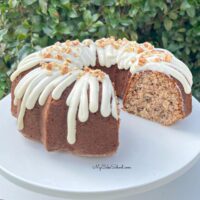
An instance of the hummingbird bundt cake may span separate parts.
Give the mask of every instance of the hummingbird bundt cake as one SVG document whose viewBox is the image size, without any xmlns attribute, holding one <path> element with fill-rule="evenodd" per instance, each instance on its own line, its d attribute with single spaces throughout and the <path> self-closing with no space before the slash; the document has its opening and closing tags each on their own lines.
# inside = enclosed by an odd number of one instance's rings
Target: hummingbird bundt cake
<svg viewBox="0 0 200 200">
<path fill-rule="evenodd" d="M 11 107 L 12 113 L 17 119 L 17 124 L 18 128 L 26 137 L 40 141 L 45 145 L 46 149 L 50 151 L 59 150 L 66 150 L 84 156 L 103 156 L 113 154 L 117 149 L 119 143 L 118 139 L 119 125 L 119 111 L 117 97 L 123 98 L 123 109 L 128 112 L 153 121 L 158 122 L 164 125 L 170 125 L 190 114 L 192 109 L 191 100 L 192 75 L 188 67 L 171 53 L 164 49 L 156 48 L 147 42 L 139 44 L 139 43 L 125 39 L 119 39 L 111 38 L 103 38 L 95 41 L 88 39 L 81 42 L 79 40 L 60 42 L 29 55 L 20 62 L 17 69 L 11 76 L 12 85 L 11 92 L 12 103 Z"/>
</svg>

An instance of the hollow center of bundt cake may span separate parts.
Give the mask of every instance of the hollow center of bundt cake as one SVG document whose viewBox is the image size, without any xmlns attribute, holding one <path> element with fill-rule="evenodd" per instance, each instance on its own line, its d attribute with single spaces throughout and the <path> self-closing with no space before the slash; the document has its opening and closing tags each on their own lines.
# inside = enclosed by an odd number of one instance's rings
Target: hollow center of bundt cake
<svg viewBox="0 0 200 200">
<path fill-rule="evenodd" d="M 182 100 L 180 91 L 174 79 L 170 78 L 166 75 L 162 74 L 158 72 L 147 71 L 140 73 L 134 75 L 130 83 L 124 103 L 124 108 L 129 112 L 144 118 L 159 122 L 160 123 L 165 125 L 169 125 L 182 118 L 183 114 L 182 107 Z"/>
</svg>

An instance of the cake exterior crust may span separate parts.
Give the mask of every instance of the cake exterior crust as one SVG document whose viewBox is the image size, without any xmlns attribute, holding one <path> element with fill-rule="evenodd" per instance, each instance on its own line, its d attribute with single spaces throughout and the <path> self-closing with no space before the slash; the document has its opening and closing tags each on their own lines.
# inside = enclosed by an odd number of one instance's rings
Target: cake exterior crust
<svg viewBox="0 0 200 200">
<path fill-rule="evenodd" d="M 108 68 L 109 67 L 101 66 L 98 62 L 98 57 L 97 59 L 97 65 L 93 68 L 95 69 L 99 69 L 108 74 L 111 80 L 112 81 L 115 88 L 116 94 L 118 97 L 123 98 L 126 88 L 128 81 L 131 75 L 131 72 L 130 74 L 129 70 L 122 69 L 118 69 L 117 65 L 112 65 L 112 66 Z"/>
<path fill-rule="evenodd" d="M 62 97 L 58 100 L 54 100 L 50 95 L 48 98 L 44 106 L 40 106 L 37 102 L 34 108 L 30 110 L 26 110 L 24 121 L 25 127 L 21 132 L 25 137 L 39 141 L 43 143 L 48 151 L 64 151 L 71 152 L 78 155 L 95 157 L 112 155 L 116 151 L 119 144 L 118 141 L 118 135 L 119 123 L 112 116 L 105 118 L 100 115 L 99 110 L 94 114 L 91 113 L 89 119 L 86 123 L 82 123 L 77 120 L 77 139 L 76 143 L 72 145 L 68 143 L 66 139 L 67 121 L 66 122 L 68 108 L 65 104 L 66 99 L 73 87 L 73 84 L 64 91 Z M 132 75 L 128 70 L 122 70 L 116 69 L 116 65 L 108 68 L 98 65 L 94 68 L 100 69 L 109 75 L 114 83 L 117 92 L 117 96 L 123 97 L 123 102 L 126 103 L 127 96 L 131 83 L 133 83 L 136 75 Z M 192 109 L 191 94 L 186 94 L 183 87 L 178 80 L 171 77 L 171 79 L 178 87 L 181 93 L 181 97 L 183 101 L 181 109 L 184 111 L 181 118 L 184 118 L 191 113 Z M 17 106 L 14 105 L 14 89 L 22 78 L 32 70 L 27 71 L 22 73 L 12 82 L 11 93 L 12 102 L 11 109 L 13 116 L 17 117 L 19 111 L 20 103 L 19 101 Z M 146 71 L 139 74 L 145 73 L 149 73 Z M 101 90 L 99 94 L 101 95 Z"/>
<path fill-rule="evenodd" d="M 77 118 L 76 135 L 76 140 L 75 144 L 69 144 L 66 139 L 67 135 L 67 118 L 68 106 L 66 106 L 66 99 L 75 84 L 71 84 L 63 93 L 59 100 L 54 100 L 50 95 L 47 100 L 44 106 L 40 106 L 37 102 L 33 109 L 29 110 L 27 108 L 24 118 L 24 127 L 21 131 L 24 136 L 30 139 L 36 140 L 42 142 L 48 151 L 65 151 L 73 153 L 77 155 L 91 157 L 99 157 L 112 155 L 116 151 L 119 144 L 119 138 L 118 134 L 119 126 L 119 122 L 111 116 L 107 117 L 102 117 L 99 110 L 95 113 L 90 113 L 89 118 L 85 123 L 80 122 Z M 11 109 L 13 116 L 17 117 L 18 115 L 21 102 L 18 102 L 17 106 L 14 105 L 14 92 L 15 88 L 19 82 L 30 70 L 19 75 L 12 84 L 11 95 L 12 101 L 11 105 Z M 99 94 L 101 100 L 101 84 Z M 99 100 L 99 108 L 101 103 Z"/>
</svg>

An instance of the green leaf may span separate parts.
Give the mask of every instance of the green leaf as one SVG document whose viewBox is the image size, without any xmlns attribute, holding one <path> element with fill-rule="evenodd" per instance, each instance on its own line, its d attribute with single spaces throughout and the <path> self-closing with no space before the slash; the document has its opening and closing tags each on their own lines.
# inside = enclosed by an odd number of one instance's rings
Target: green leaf
<svg viewBox="0 0 200 200">
<path fill-rule="evenodd" d="M 166 33 L 163 33 L 162 36 L 162 42 L 164 47 L 167 47 L 168 41 L 168 39 Z"/>
<path fill-rule="evenodd" d="M 65 22 L 61 22 L 61 24 L 60 22 L 57 29 L 59 33 L 64 34 L 70 34 L 71 33 L 71 29 L 69 25 L 67 25 L 69 24 Z"/>
<path fill-rule="evenodd" d="M 100 27 L 104 25 L 102 21 L 98 21 L 96 22 L 91 26 L 95 28 L 96 28 Z"/>
<path fill-rule="evenodd" d="M 190 8 L 186 10 L 186 11 L 188 15 L 188 16 L 193 18 L 195 15 L 195 8 L 194 7 L 190 7 Z"/>
<path fill-rule="evenodd" d="M 17 0 L 9 0 L 8 3 L 11 8 L 15 8 L 17 6 L 18 2 Z"/>
<path fill-rule="evenodd" d="M 65 6 L 70 3 L 70 0 L 60 0 L 61 4 Z"/>
<path fill-rule="evenodd" d="M 112 28 L 116 28 L 118 26 L 119 22 L 116 18 L 111 18 L 110 21 L 110 25 Z"/>
<path fill-rule="evenodd" d="M 59 21 L 59 14 L 56 8 L 52 7 L 51 6 L 48 10 L 50 15 L 54 20 L 57 24 Z"/>
<path fill-rule="evenodd" d="M 150 2 L 149 1 L 145 1 L 144 7 L 143 11 L 145 12 L 150 11 L 151 7 L 150 9 Z"/>
<path fill-rule="evenodd" d="M 102 0 L 91 0 L 91 3 L 97 6 L 103 5 L 102 4 Z"/>
<path fill-rule="evenodd" d="M 129 26 L 131 24 L 132 20 L 130 19 L 121 19 L 120 22 L 123 26 Z"/>
<path fill-rule="evenodd" d="M 22 1 L 26 4 L 24 5 L 31 5 L 37 1 L 38 0 L 24 0 Z"/>
<path fill-rule="evenodd" d="M 114 0 L 104 0 L 104 2 L 103 2 L 105 6 L 112 6 L 117 2 Z"/>
<path fill-rule="evenodd" d="M 173 24 L 171 20 L 167 18 L 164 20 L 164 26 L 167 31 L 171 30 Z"/>
<path fill-rule="evenodd" d="M 191 8 L 191 6 L 187 0 L 184 0 L 181 5 L 180 8 L 182 10 L 186 10 L 190 8 Z"/>
<path fill-rule="evenodd" d="M 86 9 L 83 15 L 83 18 L 84 20 L 87 24 L 91 22 L 92 20 L 92 18 L 91 11 L 87 10 Z"/>
<path fill-rule="evenodd" d="M 35 24 L 39 25 L 39 24 L 41 21 L 41 17 L 38 15 L 33 15 L 31 18 L 32 23 Z"/>
<path fill-rule="evenodd" d="M 176 31 L 178 32 L 182 32 L 182 33 L 186 31 L 186 29 L 185 28 L 181 28 Z"/>
<path fill-rule="evenodd" d="M 47 14 L 47 7 L 48 3 L 47 5 L 48 1 L 49 0 L 39 0 L 39 4 L 42 12 L 45 14 Z"/>
<path fill-rule="evenodd" d="M 171 20 L 176 20 L 178 16 L 176 12 L 173 11 L 169 13 L 169 18 L 173 19 Z"/>
<path fill-rule="evenodd" d="M 5 29 L 0 30 L 0 41 L 2 41 L 4 36 L 7 34 L 8 30 L 8 29 L 5 28 Z"/>
<path fill-rule="evenodd" d="M 131 40 L 136 41 L 137 41 L 138 37 L 137 33 L 133 32 L 131 34 Z"/>
<path fill-rule="evenodd" d="M 24 40 L 27 36 L 29 29 L 22 25 L 18 25 L 20 26 L 17 26 L 16 30 L 15 34 L 16 33 L 18 41 L 19 40 Z"/>
<path fill-rule="evenodd" d="M 92 16 L 92 20 L 93 22 L 97 21 L 98 17 L 99 19 L 99 14 L 95 14 Z"/>
<path fill-rule="evenodd" d="M 16 34 L 22 34 L 26 35 L 28 33 L 28 29 L 23 26 L 24 25 L 21 25 L 17 26 L 16 30 Z"/>
<path fill-rule="evenodd" d="M 6 72 L 7 69 L 5 63 L 1 57 L 0 59 L 0 72 Z"/>
<path fill-rule="evenodd" d="M 50 27 L 46 26 L 41 29 L 44 31 L 45 35 L 46 34 L 50 37 L 52 38 L 53 36 L 53 31 Z"/>
<path fill-rule="evenodd" d="M 78 16 L 78 14 L 74 8 L 70 9 L 68 12 L 68 16 L 71 18 L 77 18 Z"/>
<path fill-rule="evenodd" d="M 92 33 L 96 32 L 96 28 L 95 27 L 91 27 L 87 30 L 91 33 Z"/>
<path fill-rule="evenodd" d="M 18 60 L 20 60 L 30 53 L 32 49 L 31 48 L 29 44 L 24 44 L 26 45 L 22 45 L 24 46 L 19 50 L 18 55 Z"/>
<path fill-rule="evenodd" d="M 132 8 L 129 12 L 129 16 L 132 17 L 136 16 L 137 12 L 138 14 L 138 9 L 134 8 Z"/>
</svg>

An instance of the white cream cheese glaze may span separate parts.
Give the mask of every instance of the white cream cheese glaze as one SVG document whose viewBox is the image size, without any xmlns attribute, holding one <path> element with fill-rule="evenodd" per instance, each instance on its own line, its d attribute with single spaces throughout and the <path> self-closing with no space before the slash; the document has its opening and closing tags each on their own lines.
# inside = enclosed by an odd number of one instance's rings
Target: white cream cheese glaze
<svg viewBox="0 0 200 200">
<path fill-rule="evenodd" d="M 74 86 L 66 100 L 66 105 L 68 106 L 67 121 L 67 139 L 68 143 L 73 144 L 76 142 L 76 116 L 78 113 L 78 118 L 80 122 L 86 122 L 89 117 L 89 111 L 93 113 L 98 112 L 99 100 L 99 87 L 100 81 L 102 84 L 102 95 L 100 112 L 103 117 L 107 117 L 111 115 L 117 120 L 118 118 L 117 103 L 116 98 L 112 84 L 109 77 L 104 73 L 97 70 L 89 70 L 85 71 L 78 69 L 72 70 L 65 74 L 61 74 L 58 70 L 52 70 L 51 74 L 49 74 L 46 69 L 36 68 L 24 76 L 19 82 L 14 92 L 15 96 L 15 102 L 21 101 L 20 109 L 17 121 L 18 129 L 21 130 L 25 127 L 23 121 L 26 109 L 32 110 L 38 100 L 39 105 L 43 106 L 50 94 L 54 100 L 60 99 L 65 89 L 75 82 Z M 87 98 L 89 93 L 89 99 Z"/>
<path fill-rule="evenodd" d="M 183 62 L 178 59 L 171 53 L 165 49 L 155 48 L 150 44 L 146 42 L 146 43 L 139 44 L 133 41 L 129 41 L 125 39 L 116 40 L 112 38 L 103 38 L 94 42 L 90 39 L 87 39 L 82 42 L 77 41 L 79 40 L 71 41 L 67 41 L 63 43 L 58 42 L 51 46 L 45 48 L 38 52 L 31 54 L 25 58 L 20 62 L 16 71 L 12 74 L 11 79 L 12 81 L 21 73 L 38 65 L 42 63 L 53 62 L 58 64 L 58 66 L 64 64 L 66 60 L 70 60 L 69 67 L 75 67 L 81 69 L 85 66 L 89 66 L 94 67 L 96 64 L 96 58 L 98 57 L 99 64 L 108 68 L 116 64 L 119 69 L 129 70 L 133 74 L 137 72 L 139 68 L 144 68 L 139 70 L 142 71 L 146 69 L 155 71 L 159 71 L 163 73 L 167 74 L 179 80 L 185 90 L 187 94 L 191 93 L 192 79 L 192 75 L 189 69 Z M 139 64 L 139 61 L 143 55 L 148 52 L 155 52 L 145 57 L 147 61 L 142 65 Z M 171 55 L 171 59 L 164 61 L 163 56 Z M 154 63 L 161 63 L 160 65 L 156 64 L 154 67 Z M 156 59 L 161 60 L 155 62 Z M 150 66 L 149 63 L 153 63 Z M 175 70 L 171 70 L 172 67 Z"/>
<path fill-rule="evenodd" d="M 187 94 L 191 93 L 192 79 L 192 75 L 190 71 L 184 63 L 183 63 L 174 56 L 169 52 L 162 49 L 157 49 L 150 51 L 139 54 L 135 61 L 130 68 L 131 73 L 136 73 L 147 70 L 156 71 L 169 75 L 173 77 L 179 81 L 182 85 L 186 94 Z M 141 58 L 144 58 L 145 63 L 142 64 L 142 67 L 139 63 Z M 169 56 L 168 59 L 167 61 L 165 55 Z M 147 56 L 143 55 L 143 54 L 147 53 L 148 55 Z"/>
<path fill-rule="evenodd" d="M 182 73 L 177 73 L 179 72 L 175 70 L 172 65 L 168 63 L 163 62 L 161 63 L 149 63 L 145 65 L 145 66 L 134 70 L 135 74 L 136 73 L 143 71 L 149 70 L 156 71 L 163 73 L 167 75 L 169 75 L 173 74 L 173 78 L 174 77 L 179 81 L 181 82 L 184 88 L 185 93 L 188 94 L 191 92 L 191 88 L 188 82 L 185 78 Z"/>
</svg>

